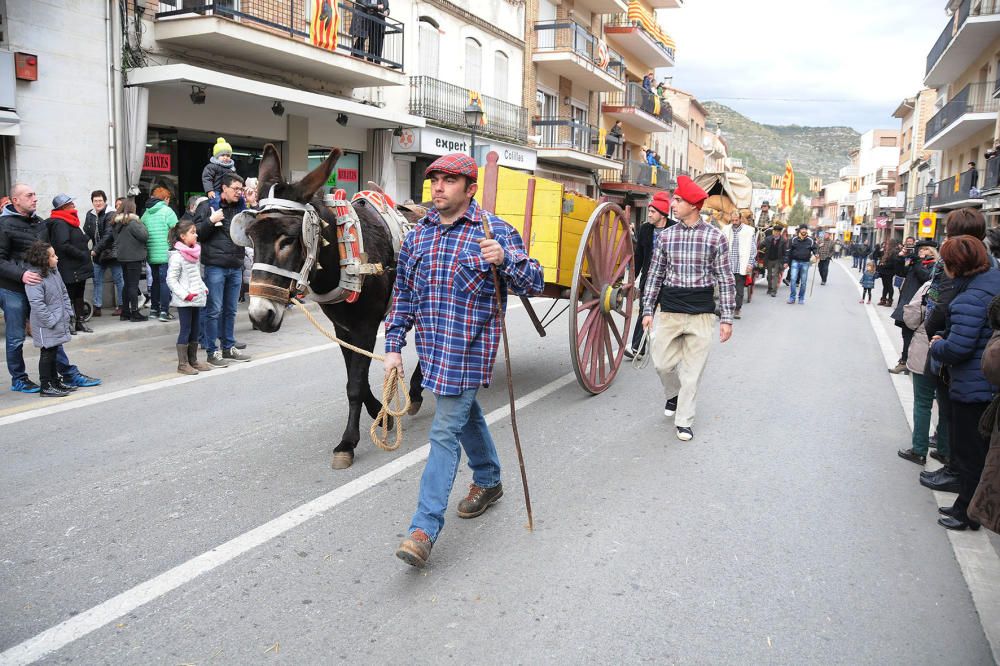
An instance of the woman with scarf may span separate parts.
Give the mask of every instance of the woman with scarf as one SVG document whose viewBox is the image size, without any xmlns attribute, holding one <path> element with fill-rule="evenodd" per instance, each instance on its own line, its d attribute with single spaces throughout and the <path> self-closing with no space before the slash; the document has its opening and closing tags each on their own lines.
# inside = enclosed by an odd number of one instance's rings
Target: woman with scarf
<svg viewBox="0 0 1000 666">
<path fill-rule="evenodd" d="M 911 300 L 923 284 L 929 280 L 934 266 L 938 259 L 938 255 L 935 242 L 931 240 L 922 240 L 916 247 L 917 257 L 906 260 L 905 271 L 905 277 L 901 286 L 898 301 L 891 315 L 896 325 L 901 331 L 903 345 L 900 359 L 895 367 L 888 370 L 893 374 L 909 373 L 907 365 L 909 347 L 915 332 L 904 323 L 904 308 Z"/>
<path fill-rule="evenodd" d="M 876 271 L 882 283 L 882 295 L 878 305 L 889 307 L 893 306 L 894 294 L 894 288 L 893 281 L 896 273 L 898 250 L 898 242 L 894 239 L 890 238 L 877 247 L 872 254 L 872 258 L 876 263 Z"/>
<path fill-rule="evenodd" d="M 71 328 L 71 335 L 80 331 L 88 333 L 94 332 L 83 322 L 84 306 L 84 293 L 87 279 L 93 278 L 93 265 L 88 237 L 81 228 L 81 223 L 73 198 L 65 194 L 59 194 L 53 199 L 51 216 L 45 223 L 49 233 L 49 240 L 58 258 L 58 268 L 73 307 L 75 324 Z"/>
</svg>

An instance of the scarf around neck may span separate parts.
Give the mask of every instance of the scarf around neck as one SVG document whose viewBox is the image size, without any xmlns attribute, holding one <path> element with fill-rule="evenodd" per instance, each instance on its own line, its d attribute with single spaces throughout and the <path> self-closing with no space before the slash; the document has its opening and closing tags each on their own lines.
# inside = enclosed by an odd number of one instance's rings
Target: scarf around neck
<svg viewBox="0 0 1000 666">
<path fill-rule="evenodd" d="M 197 243 L 192 247 L 188 246 L 181 241 L 177 241 L 174 245 L 174 249 L 180 253 L 184 259 L 191 263 L 199 263 L 201 252 L 201 245 Z"/>
<path fill-rule="evenodd" d="M 79 228 L 81 225 L 77 210 L 73 209 L 69 210 L 53 210 L 50 217 L 61 220 L 72 226 Z"/>
</svg>

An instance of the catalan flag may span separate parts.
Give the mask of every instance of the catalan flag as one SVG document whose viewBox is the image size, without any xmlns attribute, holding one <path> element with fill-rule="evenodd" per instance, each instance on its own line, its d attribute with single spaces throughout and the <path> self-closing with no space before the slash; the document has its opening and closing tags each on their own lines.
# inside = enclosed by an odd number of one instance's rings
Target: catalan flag
<svg viewBox="0 0 1000 666">
<path fill-rule="evenodd" d="M 794 202 L 795 192 L 795 182 L 794 173 L 791 165 L 790 160 L 786 160 L 786 165 L 785 172 L 781 181 L 781 197 L 780 204 L 781 208 L 788 208 L 792 206 Z"/>
<path fill-rule="evenodd" d="M 339 19 L 336 9 L 336 0 L 310 0 L 311 4 L 309 31 L 311 43 L 319 47 L 332 51 L 336 50 Z"/>
</svg>

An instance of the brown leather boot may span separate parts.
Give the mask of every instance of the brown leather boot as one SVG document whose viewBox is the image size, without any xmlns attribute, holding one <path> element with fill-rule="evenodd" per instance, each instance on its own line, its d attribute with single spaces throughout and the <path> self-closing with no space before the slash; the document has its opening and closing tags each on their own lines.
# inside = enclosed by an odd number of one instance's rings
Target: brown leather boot
<svg viewBox="0 0 1000 666">
<path fill-rule="evenodd" d="M 187 357 L 189 365 L 196 370 L 200 372 L 209 371 L 213 369 L 213 367 L 205 363 L 201 362 L 198 358 L 198 342 L 187 343 Z"/>
<path fill-rule="evenodd" d="M 433 544 L 427 534 L 422 529 L 415 529 L 407 538 L 402 541 L 395 554 L 399 558 L 410 565 L 419 568 L 423 568 L 427 563 Z"/>
<path fill-rule="evenodd" d="M 188 345 L 182 344 L 177 344 L 176 346 L 178 361 L 177 373 L 188 375 L 198 375 L 198 370 L 191 366 L 188 360 Z"/>
<path fill-rule="evenodd" d="M 484 488 L 480 487 L 475 484 L 470 484 L 468 495 L 459 503 L 457 510 L 457 515 L 462 518 L 472 518 L 481 515 L 493 504 L 503 496 L 503 491 L 502 484 L 498 484 L 491 488 Z"/>
</svg>

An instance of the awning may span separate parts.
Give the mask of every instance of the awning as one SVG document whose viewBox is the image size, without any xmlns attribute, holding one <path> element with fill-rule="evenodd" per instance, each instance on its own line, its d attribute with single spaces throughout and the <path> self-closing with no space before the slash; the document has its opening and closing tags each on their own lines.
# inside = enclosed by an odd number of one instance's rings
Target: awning
<svg viewBox="0 0 1000 666">
<path fill-rule="evenodd" d="M 16 136 L 20 134 L 20 119 L 15 111 L 5 110 L 0 110 L 0 135 L 11 136 Z"/>
<path fill-rule="evenodd" d="M 209 95 L 214 88 L 236 94 L 249 95 L 269 100 L 281 100 L 289 113 L 296 113 L 296 105 L 308 110 L 320 110 L 326 112 L 340 112 L 350 115 L 352 127 L 365 128 L 425 127 L 424 118 L 346 99 L 297 89 L 247 78 L 186 64 L 168 64 L 128 70 L 128 85 L 177 87 L 179 93 L 187 94 L 187 88 L 192 85 L 206 86 Z"/>
</svg>

